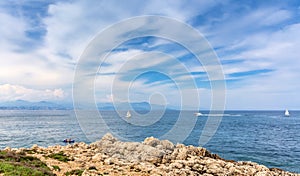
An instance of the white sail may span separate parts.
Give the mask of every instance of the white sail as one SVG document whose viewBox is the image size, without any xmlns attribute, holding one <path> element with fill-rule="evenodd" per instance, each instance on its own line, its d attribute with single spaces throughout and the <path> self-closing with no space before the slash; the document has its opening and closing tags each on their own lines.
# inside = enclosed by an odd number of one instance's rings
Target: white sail
<svg viewBox="0 0 300 176">
<path fill-rule="evenodd" d="M 290 116 L 290 114 L 288 110 L 286 108 L 285 112 L 285 116 Z"/>
<path fill-rule="evenodd" d="M 126 117 L 129 118 L 131 117 L 131 115 L 130 111 L 127 111 Z"/>
</svg>

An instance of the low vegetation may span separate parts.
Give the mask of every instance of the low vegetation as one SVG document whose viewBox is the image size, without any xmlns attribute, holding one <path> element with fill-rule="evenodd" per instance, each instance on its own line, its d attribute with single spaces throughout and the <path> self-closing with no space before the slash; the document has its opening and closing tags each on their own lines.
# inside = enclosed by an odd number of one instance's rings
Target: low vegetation
<svg viewBox="0 0 300 176">
<path fill-rule="evenodd" d="M 37 158 L 31 156 L 27 156 L 23 153 L 18 153 L 7 151 L 0 150 L 0 174 L 2 174 L 6 176 L 13 176 L 17 175 L 28 176 L 35 176 L 50 175 L 50 176 L 54 175 L 51 171 L 47 166 L 47 165 Z"/>
<path fill-rule="evenodd" d="M 59 171 L 61 170 L 59 166 L 55 165 L 52 166 L 54 170 Z"/>
<path fill-rule="evenodd" d="M 70 157 L 66 156 L 62 151 L 58 153 L 54 153 L 47 156 L 49 157 L 63 162 L 67 162 L 71 160 L 68 158 Z"/>
<path fill-rule="evenodd" d="M 76 169 L 69 172 L 66 172 L 66 176 L 76 175 L 81 176 L 84 171 L 85 170 Z"/>
</svg>

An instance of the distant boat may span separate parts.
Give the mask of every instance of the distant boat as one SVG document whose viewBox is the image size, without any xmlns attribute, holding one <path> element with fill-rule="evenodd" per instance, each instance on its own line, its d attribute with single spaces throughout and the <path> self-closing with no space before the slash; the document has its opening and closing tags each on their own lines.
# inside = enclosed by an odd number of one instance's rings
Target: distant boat
<svg viewBox="0 0 300 176">
<path fill-rule="evenodd" d="M 67 139 L 64 139 L 63 142 L 66 143 L 74 143 L 76 141 L 71 139 L 71 138 Z"/>
<path fill-rule="evenodd" d="M 193 114 L 197 117 L 204 115 L 202 113 L 198 112 L 197 112 Z"/>
<path fill-rule="evenodd" d="M 287 117 L 291 116 L 290 115 L 289 111 L 286 109 L 285 112 L 284 116 L 285 115 Z"/>
<path fill-rule="evenodd" d="M 130 118 L 131 116 L 131 115 L 130 111 L 127 111 L 126 118 Z"/>
</svg>

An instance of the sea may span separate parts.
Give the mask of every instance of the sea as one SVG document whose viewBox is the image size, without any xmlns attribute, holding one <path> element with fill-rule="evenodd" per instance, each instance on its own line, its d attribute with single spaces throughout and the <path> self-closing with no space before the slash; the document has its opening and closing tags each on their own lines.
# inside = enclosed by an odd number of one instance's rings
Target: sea
<svg viewBox="0 0 300 176">
<path fill-rule="evenodd" d="M 179 125 L 184 125 L 189 123 L 193 123 L 192 127 L 182 128 L 188 131 L 188 134 L 182 142 L 187 145 L 199 146 L 199 139 L 209 118 L 217 118 L 221 120 L 215 133 L 208 142 L 202 146 L 224 158 L 229 160 L 244 161 L 253 161 L 271 168 L 275 167 L 292 172 L 300 173 L 300 111 L 290 111 L 291 117 L 284 117 L 284 111 L 225 111 L 223 115 L 208 117 L 208 111 L 203 111 L 203 116 L 195 117 L 192 111 L 175 111 L 167 110 L 162 114 L 158 112 L 156 113 L 158 117 L 151 123 L 145 125 L 130 123 L 130 119 L 125 119 L 122 115 L 126 116 L 126 112 L 105 111 L 99 112 L 88 112 L 84 118 L 78 118 L 73 110 L 0 110 L 0 148 L 3 149 L 8 146 L 13 148 L 30 147 L 34 144 L 41 146 L 67 145 L 61 141 L 67 138 L 71 138 L 78 142 L 83 142 L 90 143 L 100 139 L 104 133 L 109 132 L 129 141 L 143 141 L 145 137 L 153 136 L 159 138 L 170 131 L 181 118 Z M 100 115 L 103 120 L 100 124 L 91 119 Z M 84 121 L 89 122 L 93 125 L 85 125 Z M 140 112 L 142 115 L 148 112 Z M 154 118 L 155 113 L 151 114 Z"/>
</svg>

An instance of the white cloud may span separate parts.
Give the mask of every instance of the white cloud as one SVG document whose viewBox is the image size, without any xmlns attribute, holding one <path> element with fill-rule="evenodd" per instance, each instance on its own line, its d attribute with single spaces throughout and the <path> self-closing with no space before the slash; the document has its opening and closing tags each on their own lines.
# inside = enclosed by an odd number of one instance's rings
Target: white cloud
<svg viewBox="0 0 300 176">
<path fill-rule="evenodd" d="M 255 8 L 245 4 L 246 13 L 237 13 L 234 9 L 238 4 L 233 4 L 229 1 L 193 1 L 188 3 L 181 1 L 131 1 L 127 2 L 111 1 L 80 1 L 56 2 L 48 7 L 48 15 L 41 20 L 47 32 L 42 38 L 38 47 L 32 48 L 27 44 L 36 39 L 26 36 L 26 31 L 33 27 L 26 18 L 19 18 L 0 7 L 0 23 L 5 25 L 0 26 L 0 57 L 1 61 L 0 68 L 0 83 L 3 90 L 5 86 L 10 88 L 5 88 L 6 94 L 0 94 L 4 99 L 15 98 L 35 99 L 33 91 L 43 98 L 66 98 L 65 94 L 71 94 L 70 88 L 72 83 L 75 65 L 86 46 L 92 38 L 106 27 L 124 19 L 139 15 L 162 15 L 171 17 L 188 22 L 201 14 L 208 22 L 198 27 L 209 39 L 223 60 L 243 59 L 243 62 L 224 65 L 223 69 L 226 74 L 262 69 L 269 69 L 274 71 L 265 75 L 250 77 L 239 83 L 238 87 L 233 87 L 236 93 L 230 92 L 229 99 L 233 101 L 240 96 L 249 98 L 249 104 L 253 103 L 256 96 L 262 96 L 270 91 L 274 95 L 283 98 L 288 94 L 294 97 L 299 93 L 300 85 L 296 80 L 300 77 L 299 68 L 300 62 L 299 58 L 300 24 L 294 24 L 295 14 L 287 8 L 283 9 L 277 4 Z M 137 49 L 118 53 L 113 53 L 107 61 L 111 66 L 102 68 L 102 73 L 109 73 L 118 72 L 127 61 L 126 59 L 145 52 Z M 165 83 L 159 81 L 149 87 L 145 86 L 145 82 L 139 82 L 136 87 L 145 91 L 147 95 L 156 90 L 165 90 L 169 96 L 175 96 L 176 92 Z M 126 81 L 119 80 L 112 75 L 102 75 L 99 81 L 99 89 L 103 92 L 109 92 L 114 79 L 118 80 L 119 91 L 125 91 L 121 88 L 127 85 Z M 161 59 L 141 59 L 126 65 L 123 71 L 129 73 L 137 66 L 143 68 L 155 66 L 161 66 Z M 226 10 L 215 11 L 213 17 L 206 18 L 206 12 L 220 5 Z M 201 67 L 186 63 L 189 71 L 207 71 Z M 176 74 L 171 72 L 177 69 L 178 64 L 170 64 L 166 70 L 171 77 Z M 182 29 L 170 29 L 166 26 L 162 26 L 160 31 L 167 31 L 171 34 L 175 34 Z M 175 79 L 183 83 L 189 76 L 183 75 Z M 111 100 L 110 93 L 105 93 L 102 100 Z M 179 56 L 184 53 L 171 51 L 174 55 Z M 264 102 L 274 101 L 270 95 Z M 159 40 L 154 46 L 165 43 Z M 208 66 L 207 70 L 213 70 L 214 66 Z M 186 33 L 182 33 L 179 37 L 184 38 Z M 255 95 L 244 94 L 248 91 Z M 284 87 L 278 84 L 284 82 Z M 279 92 L 285 92 L 283 97 Z M 1 1 L 1 5 L 6 4 Z"/>
<path fill-rule="evenodd" d="M 195 1 L 187 3 L 180 1 L 161 1 L 157 0 L 151 1 L 131 1 L 128 3 L 116 1 L 96 1 L 88 0 L 82 1 L 62 2 L 50 5 L 49 8 L 49 17 L 43 19 L 47 29 L 46 44 L 45 44 L 54 54 L 59 53 L 65 53 L 71 56 L 72 60 L 77 60 L 90 40 L 98 33 L 108 26 L 125 19 L 128 18 L 141 15 L 159 15 L 168 16 L 180 20 L 185 21 L 194 16 L 195 14 L 207 11 L 212 6 L 217 4 L 213 1 L 208 2 L 206 1 Z"/>
<path fill-rule="evenodd" d="M 293 109 L 298 109 L 300 83 L 297 81 L 300 76 L 299 68 L 300 62 L 299 58 L 300 54 L 299 46 L 300 44 L 300 24 L 293 24 L 287 26 L 281 30 L 265 33 L 261 33 L 256 36 L 249 36 L 243 40 L 239 46 L 234 49 L 238 50 L 242 48 L 242 52 L 232 55 L 227 59 L 241 59 L 245 60 L 243 63 L 231 64 L 223 66 L 226 74 L 230 73 L 255 70 L 258 69 L 270 69 L 274 71 L 264 75 L 253 76 L 239 82 L 232 90 L 228 90 L 227 100 L 227 108 L 232 109 L 282 109 L 286 108 Z M 238 103 L 234 101 L 239 100 Z"/>
<path fill-rule="evenodd" d="M 64 98 L 65 96 L 65 94 L 63 90 L 59 88 L 60 89 L 51 89 L 53 90 L 48 89 L 42 90 L 32 89 L 17 85 L 5 84 L 1 85 L 0 86 L 0 97 L 1 101 L 5 101 L 24 100 L 33 101 L 52 100 L 60 100 Z"/>
<path fill-rule="evenodd" d="M 0 51 L 12 51 L 18 49 L 20 49 L 18 43 L 18 41 L 22 41 L 26 40 L 25 33 L 26 28 L 28 28 L 28 26 L 25 22 L 18 18 L 10 15 L 6 13 L 3 12 L 5 12 L 0 6 L 0 24 L 2 24 L 0 28 L 0 35 L 1 33 L 0 42 L 1 46 Z"/>
<path fill-rule="evenodd" d="M 151 97 L 153 102 L 161 101 L 161 99 L 157 100 L 152 97 L 153 94 L 161 94 L 167 102 L 166 103 L 175 107 L 180 107 L 181 103 L 185 108 L 189 106 L 195 107 L 195 101 L 193 101 L 197 87 L 194 83 L 193 76 L 191 77 L 189 68 L 175 58 L 164 53 L 156 52 L 149 52 L 134 50 L 122 51 L 124 52 L 111 53 L 111 54 L 106 61 L 107 66 L 102 69 L 96 79 L 96 90 L 97 100 L 101 100 L 104 101 L 111 98 L 109 95 L 113 94 L 114 100 L 116 102 L 124 102 L 129 101 L 133 102 L 146 101 L 150 101 Z M 168 81 L 155 79 L 149 81 L 147 77 L 141 76 L 149 71 L 169 77 Z M 182 97 L 190 97 L 188 101 Z M 102 73 L 113 73 L 110 75 L 100 73 Z"/>
<path fill-rule="evenodd" d="M 290 12 L 286 10 L 279 10 L 275 9 L 277 10 L 271 11 L 271 14 L 269 14 L 269 13 L 264 16 L 263 16 L 261 24 L 264 25 L 274 25 L 284 21 L 292 17 L 291 12 Z"/>
<path fill-rule="evenodd" d="M 42 56 L 38 54 L 32 53 L 20 53 L 2 52 L 0 54 L 0 58 L 2 58 L 0 68 L 0 83 L 4 84 L 8 82 L 11 84 L 15 84 L 32 87 L 37 87 L 41 88 L 45 87 L 47 88 L 60 87 L 64 87 L 68 82 L 68 84 L 72 83 L 73 68 L 65 67 L 63 63 L 54 63 L 48 62 L 48 60 Z"/>
<path fill-rule="evenodd" d="M 259 63 L 264 62 L 269 63 L 269 68 L 275 69 L 279 72 L 285 72 L 285 74 L 289 74 L 297 76 L 300 76 L 299 70 L 300 60 L 298 59 L 300 55 L 300 50 L 297 48 L 300 44 L 300 24 L 294 24 L 286 27 L 285 29 L 271 33 L 264 37 L 268 39 L 264 46 L 257 48 L 244 51 L 239 54 L 238 57 L 243 58 L 249 58 L 249 60 L 254 60 Z M 256 42 L 249 40 L 248 42 L 252 44 Z M 282 79 L 278 81 L 283 81 Z"/>
<path fill-rule="evenodd" d="M 182 20 L 187 20 L 200 10 L 203 11 L 215 4 L 214 2 L 201 1 L 195 1 L 193 5 L 178 1 L 153 1 L 149 2 L 133 1 L 129 3 L 121 3 L 117 1 L 102 2 L 90 1 L 74 1 L 70 2 L 56 2 L 48 7 L 48 16 L 44 17 L 39 16 L 45 28 L 46 33 L 38 47 L 33 49 L 28 46 L 24 45 L 23 41 L 28 41 L 35 40 L 26 35 L 26 31 L 32 28 L 29 18 L 19 18 L 6 11 L 1 10 L 0 19 L 1 24 L 6 24 L 0 29 L 1 37 L 0 39 L 2 48 L 0 53 L 1 61 L 0 83 L 4 84 L 8 83 L 11 85 L 19 85 L 22 87 L 31 87 L 35 89 L 55 89 L 55 87 L 69 87 L 73 79 L 74 66 L 89 41 L 100 31 L 107 26 L 124 19 L 134 16 L 152 14 L 165 15 Z M 112 69 L 121 62 L 122 64 L 122 58 L 111 60 L 113 65 Z M 127 56 L 137 54 L 143 51 L 130 51 Z M 102 80 L 109 84 L 111 79 L 107 79 L 103 78 Z M 5 6 L 5 2 L 0 4 Z M 123 56 L 127 54 L 122 53 Z"/>
<path fill-rule="evenodd" d="M 74 66 L 64 59 L 52 53 L 49 49 L 44 46 L 42 41 L 39 40 L 40 46 L 31 48 L 31 43 L 35 40 L 25 33 L 32 28 L 27 18 L 22 18 L 8 12 L 10 10 L 0 7 L 0 23 L 3 24 L 0 28 L 0 42 L 1 46 L 0 51 L 0 57 L 1 61 L 0 68 L 0 84 L 4 84 L 8 83 L 12 85 L 18 85 L 26 87 L 31 87 L 35 89 L 53 89 L 56 87 L 70 87 L 72 80 Z"/>
</svg>

